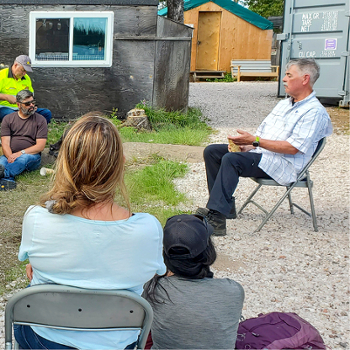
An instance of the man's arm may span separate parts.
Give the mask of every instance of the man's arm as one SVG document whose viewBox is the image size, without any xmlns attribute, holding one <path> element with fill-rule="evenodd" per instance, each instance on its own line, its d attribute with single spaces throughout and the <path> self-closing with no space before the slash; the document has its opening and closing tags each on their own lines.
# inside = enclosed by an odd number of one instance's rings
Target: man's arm
<svg viewBox="0 0 350 350">
<path fill-rule="evenodd" d="M 10 147 L 11 136 L 3 136 L 2 138 L 1 136 L 1 141 L 2 145 L 3 153 L 6 157 L 7 158 L 8 158 L 12 155 L 12 151 Z"/>
<path fill-rule="evenodd" d="M 26 154 L 37 154 L 44 150 L 46 143 L 46 139 L 36 139 L 36 144 L 25 149 L 24 150 Z M 22 155 L 21 151 L 14 153 L 12 153 L 8 158 L 8 162 L 11 163 L 15 161 L 15 159 L 16 159 Z"/>
<path fill-rule="evenodd" d="M 295 155 L 299 150 L 286 141 L 272 140 L 262 139 L 260 138 L 259 143 L 260 141 L 260 147 L 273 152 L 286 154 L 290 154 Z M 244 146 L 251 145 L 256 138 L 255 136 L 247 132 L 238 129 L 237 132 L 241 135 L 235 136 L 229 136 L 228 138 L 232 140 L 236 144 L 240 146 Z"/>
<path fill-rule="evenodd" d="M 16 96 L 0 93 L 0 100 L 6 101 L 10 103 L 11 104 L 16 104 Z"/>
</svg>

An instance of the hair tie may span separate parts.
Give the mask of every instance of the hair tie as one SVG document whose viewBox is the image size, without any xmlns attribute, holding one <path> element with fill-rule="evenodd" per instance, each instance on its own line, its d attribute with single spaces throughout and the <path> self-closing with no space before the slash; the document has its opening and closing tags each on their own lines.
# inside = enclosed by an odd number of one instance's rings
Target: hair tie
<svg viewBox="0 0 350 350">
<path fill-rule="evenodd" d="M 47 210 L 51 213 L 55 213 L 53 211 L 53 206 L 58 202 L 55 200 L 49 200 L 45 202 L 45 206 Z"/>
</svg>

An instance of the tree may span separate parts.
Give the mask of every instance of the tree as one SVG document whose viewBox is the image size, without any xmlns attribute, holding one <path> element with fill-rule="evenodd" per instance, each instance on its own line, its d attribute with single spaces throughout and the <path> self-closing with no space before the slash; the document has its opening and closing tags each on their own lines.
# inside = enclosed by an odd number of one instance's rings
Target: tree
<svg viewBox="0 0 350 350">
<path fill-rule="evenodd" d="M 281 16 L 283 15 L 284 5 L 284 0 L 240 0 L 240 3 L 245 6 L 250 10 L 262 16 L 263 17 L 267 18 L 270 16 Z"/>
<path fill-rule="evenodd" d="M 171 19 L 177 22 L 184 23 L 184 1 L 182 0 L 169 0 L 167 1 L 168 9 L 167 14 L 167 18 Z"/>
</svg>

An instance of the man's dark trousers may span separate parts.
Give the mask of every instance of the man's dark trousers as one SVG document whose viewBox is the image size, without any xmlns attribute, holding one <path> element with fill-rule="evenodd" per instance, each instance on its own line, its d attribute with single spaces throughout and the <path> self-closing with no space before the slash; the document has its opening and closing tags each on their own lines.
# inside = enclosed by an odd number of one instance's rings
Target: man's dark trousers
<svg viewBox="0 0 350 350">
<path fill-rule="evenodd" d="M 262 155 L 261 153 L 243 152 L 228 152 L 228 144 L 214 144 L 206 147 L 204 151 L 204 156 L 209 194 L 209 199 L 206 208 L 218 211 L 225 215 L 229 215 L 232 205 L 232 196 L 236 188 L 239 181 L 239 177 L 249 177 L 270 178 L 265 172 L 258 167 Z"/>
</svg>

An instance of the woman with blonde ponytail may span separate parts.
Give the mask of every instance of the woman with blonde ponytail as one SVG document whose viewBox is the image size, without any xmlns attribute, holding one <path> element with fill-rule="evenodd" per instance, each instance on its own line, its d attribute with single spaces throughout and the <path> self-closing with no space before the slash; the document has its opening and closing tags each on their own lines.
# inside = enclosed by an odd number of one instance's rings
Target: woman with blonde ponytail
<svg viewBox="0 0 350 350">
<path fill-rule="evenodd" d="M 128 289 L 141 295 L 143 289 L 143 285 L 155 275 L 165 273 L 165 267 L 162 256 L 162 227 L 156 218 L 146 213 L 132 214 L 124 183 L 124 159 L 122 143 L 116 127 L 106 118 L 95 116 L 80 118 L 70 129 L 64 139 L 58 155 L 52 187 L 41 199 L 40 206 L 33 206 L 28 209 L 24 217 L 21 244 L 18 257 L 21 261 L 29 259 L 30 264 L 26 270 L 32 285 L 47 283 L 61 284 L 94 289 Z M 22 349 L 123 349 L 132 347 L 137 338 L 137 332 L 129 331 L 87 332 L 62 330 L 24 326 L 16 326 L 15 336 Z M 127 209 L 116 203 L 115 198 L 117 190 L 121 193 L 125 201 Z"/>
</svg>

